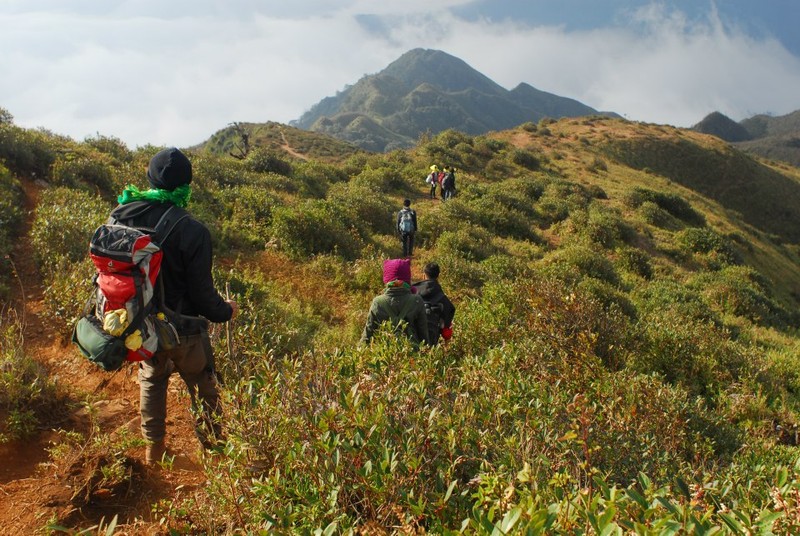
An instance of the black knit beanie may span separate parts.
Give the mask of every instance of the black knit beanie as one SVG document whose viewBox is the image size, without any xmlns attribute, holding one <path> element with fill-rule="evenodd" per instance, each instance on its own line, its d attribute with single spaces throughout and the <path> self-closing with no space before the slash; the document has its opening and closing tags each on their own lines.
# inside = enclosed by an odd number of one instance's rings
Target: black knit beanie
<svg viewBox="0 0 800 536">
<path fill-rule="evenodd" d="M 147 174 L 148 180 L 152 188 L 171 191 L 180 186 L 191 183 L 192 177 L 192 169 L 191 164 L 187 157 L 179 150 L 173 147 L 161 151 L 154 156 L 150 161 Z"/>
</svg>

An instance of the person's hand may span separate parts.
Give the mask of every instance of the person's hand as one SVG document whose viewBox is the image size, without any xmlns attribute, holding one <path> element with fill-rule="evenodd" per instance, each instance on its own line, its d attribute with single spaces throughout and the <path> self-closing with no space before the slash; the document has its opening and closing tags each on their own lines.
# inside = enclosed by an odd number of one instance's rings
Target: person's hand
<svg viewBox="0 0 800 536">
<path fill-rule="evenodd" d="M 232 300 L 226 300 L 226 303 L 230 305 L 232 309 L 232 311 L 231 320 L 232 320 L 237 316 L 239 311 L 239 307 L 236 301 Z"/>
</svg>

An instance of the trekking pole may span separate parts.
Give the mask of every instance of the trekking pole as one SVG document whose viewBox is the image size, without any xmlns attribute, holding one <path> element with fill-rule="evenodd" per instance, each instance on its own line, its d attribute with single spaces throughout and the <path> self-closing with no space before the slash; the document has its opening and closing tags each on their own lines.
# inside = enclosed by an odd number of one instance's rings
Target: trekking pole
<svg viewBox="0 0 800 536">
<path fill-rule="evenodd" d="M 233 363 L 237 376 L 237 378 L 241 376 L 241 370 L 237 359 L 235 359 L 234 352 L 232 329 L 232 325 L 233 319 L 226 322 L 226 340 L 229 360 Z M 230 300 L 230 286 L 229 282 L 226 282 L 226 300 Z"/>
</svg>

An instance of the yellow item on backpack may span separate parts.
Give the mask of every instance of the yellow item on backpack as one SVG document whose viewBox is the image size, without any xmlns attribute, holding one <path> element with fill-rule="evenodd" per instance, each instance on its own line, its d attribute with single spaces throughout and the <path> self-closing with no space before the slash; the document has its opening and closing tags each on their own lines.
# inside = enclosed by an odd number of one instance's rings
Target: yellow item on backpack
<svg viewBox="0 0 800 536">
<path fill-rule="evenodd" d="M 142 347 L 143 342 L 142 335 L 140 330 L 136 330 L 125 339 L 125 346 L 128 350 L 135 351 Z"/>
<path fill-rule="evenodd" d="M 103 321 L 103 329 L 110 334 L 114 336 L 120 336 L 128 325 L 127 313 L 126 309 L 118 309 L 105 313 Z"/>
</svg>

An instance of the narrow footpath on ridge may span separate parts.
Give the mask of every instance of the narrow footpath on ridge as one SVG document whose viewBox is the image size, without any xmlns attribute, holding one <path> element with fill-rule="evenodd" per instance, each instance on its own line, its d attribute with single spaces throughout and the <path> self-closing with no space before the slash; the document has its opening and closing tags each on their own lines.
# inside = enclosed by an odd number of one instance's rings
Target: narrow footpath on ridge
<svg viewBox="0 0 800 536">
<path fill-rule="evenodd" d="M 22 324 L 23 354 L 36 362 L 45 374 L 66 391 L 69 402 L 58 415 L 46 416 L 33 436 L 23 440 L 0 444 L 0 526 L 3 534 L 34 534 L 50 523 L 71 529 L 87 528 L 117 517 L 121 534 L 156 534 L 163 531 L 151 511 L 151 504 L 183 494 L 189 494 L 203 484 L 205 477 L 198 461 L 199 445 L 194 435 L 189 407 L 189 397 L 182 382 L 176 377 L 170 382 L 167 431 L 168 454 L 175 456 L 171 468 L 150 468 L 144 465 L 144 447 L 138 447 L 127 452 L 126 468 L 131 474 L 129 486 L 124 490 L 100 490 L 87 496 L 80 484 L 96 480 L 102 460 L 70 453 L 58 460 L 51 460 L 49 450 L 62 441 L 63 432 L 78 432 L 87 444 L 96 436 L 109 433 L 113 438 L 128 429 L 133 437 L 139 437 L 139 390 L 135 365 L 129 364 L 116 373 L 107 373 L 85 360 L 51 320 L 45 304 L 46 283 L 41 280 L 29 238 L 40 194 L 46 186 L 23 179 L 25 219 L 11 256 L 16 279 L 12 281 L 11 307 Z"/>
</svg>

